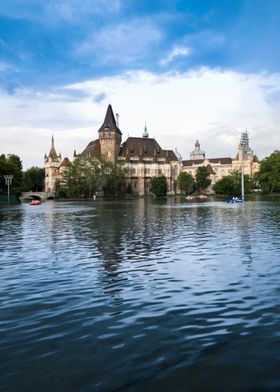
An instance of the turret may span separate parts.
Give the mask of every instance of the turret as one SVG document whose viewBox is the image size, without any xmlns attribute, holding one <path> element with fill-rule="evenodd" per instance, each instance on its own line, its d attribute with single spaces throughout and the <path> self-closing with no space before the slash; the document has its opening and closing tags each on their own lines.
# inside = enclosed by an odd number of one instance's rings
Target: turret
<svg viewBox="0 0 280 392">
<path fill-rule="evenodd" d="M 198 140 L 196 140 L 195 147 L 195 148 L 190 154 L 190 159 L 194 160 L 201 159 L 205 159 L 205 152 L 200 149 L 200 144 Z"/>
<path fill-rule="evenodd" d="M 148 138 L 149 136 L 147 129 L 146 122 L 145 125 L 143 134 L 143 138 Z"/>
<path fill-rule="evenodd" d="M 105 158 L 113 163 L 116 163 L 120 148 L 122 134 L 120 130 L 117 125 L 113 112 L 111 105 L 109 105 L 107 109 L 106 115 L 103 123 L 98 132 L 99 134 L 99 138 L 101 149 L 101 153 Z"/>
</svg>

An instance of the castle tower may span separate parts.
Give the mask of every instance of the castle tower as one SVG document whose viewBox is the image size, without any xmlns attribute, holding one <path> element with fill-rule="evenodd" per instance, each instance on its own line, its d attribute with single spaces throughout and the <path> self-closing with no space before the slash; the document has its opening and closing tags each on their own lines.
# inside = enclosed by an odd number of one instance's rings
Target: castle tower
<svg viewBox="0 0 280 392">
<path fill-rule="evenodd" d="M 103 123 L 101 127 L 98 132 L 99 134 L 99 138 L 101 150 L 101 154 L 108 160 L 115 164 L 116 163 L 120 148 L 122 134 L 116 123 L 116 122 L 111 105 L 109 105 L 107 109 L 106 115 Z"/>
<path fill-rule="evenodd" d="M 198 140 L 197 140 L 195 144 L 195 148 L 190 154 L 190 159 L 194 160 L 201 159 L 205 159 L 205 152 L 200 150 L 200 144 Z"/>
<path fill-rule="evenodd" d="M 45 191 L 48 192 L 54 192 L 55 190 L 55 184 L 56 180 L 60 177 L 59 167 L 61 162 L 61 154 L 57 155 L 54 144 L 54 137 L 52 136 L 51 146 L 50 151 L 48 155 L 45 154 L 44 162 L 45 174 Z"/>
<path fill-rule="evenodd" d="M 240 142 L 238 146 L 238 150 L 236 158 L 232 161 L 233 170 L 237 170 L 241 171 L 242 163 L 244 170 L 244 174 L 247 174 L 252 177 L 255 173 L 259 171 L 260 164 L 258 158 L 254 153 L 249 144 L 249 136 L 247 131 L 243 132 L 242 133 Z"/>
</svg>

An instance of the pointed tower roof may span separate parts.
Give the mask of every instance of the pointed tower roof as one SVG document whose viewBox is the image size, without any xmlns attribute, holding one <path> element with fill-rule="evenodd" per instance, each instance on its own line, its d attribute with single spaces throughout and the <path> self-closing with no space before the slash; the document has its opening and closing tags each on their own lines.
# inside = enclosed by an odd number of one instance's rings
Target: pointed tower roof
<svg viewBox="0 0 280 392">
<path fill-rule="evenodd" d="M 115 132 L 121 135 L 123 135 L 122 134 L 116 123 L 115 117 L 112 108 L 112 107 L 109 103 L 107 110 L 105 118 L 103 123 L 98 132 Z"/>
<path fill-rule="evenodd" d="M 143 134 L 143 138 L 148 138 L 149 136 L 147 129 L 146 123 L 145 121 L 145 125 Z"/>
<path fill-rule="evenodd" d="M 54 144 L 54 138 L 52 134 L 51 150 L 50 148 L 49 157 L 54 161 L 59 161 L 58 156 L 55 149 Z"/>
</svg>

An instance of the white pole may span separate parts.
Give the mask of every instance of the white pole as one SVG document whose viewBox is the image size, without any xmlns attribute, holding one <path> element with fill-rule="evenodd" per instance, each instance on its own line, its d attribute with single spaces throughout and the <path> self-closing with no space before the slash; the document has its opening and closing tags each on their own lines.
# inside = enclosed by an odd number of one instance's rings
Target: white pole
<svg viewBox="0 0 280 392">
<path fill-rule="evenodd" d="M 12 182 L 13 175 L 4 175 L 6 185 L 8 186 L 8 204 L 10 204 L 10 186 Z"/>
<path fill-rule="evenodd" d="M 241 198 L 243 202 L 244 200 L 244 146 L 242 143 L 241 148 Z"/>
</svg>

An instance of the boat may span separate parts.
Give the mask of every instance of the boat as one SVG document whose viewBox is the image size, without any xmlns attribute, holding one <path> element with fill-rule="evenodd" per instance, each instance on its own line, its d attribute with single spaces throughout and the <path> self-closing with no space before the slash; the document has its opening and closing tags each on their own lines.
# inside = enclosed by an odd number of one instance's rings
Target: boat
<svg viewBox="0 0 280 392">
<path fill-rule="evenodd" d="M 194 196 L 192 195 L 188 195 L 187 197 L 186 195 L 186 200 L 189 201 L 205 201 L 207 200 L 207 196 L 205 195 L 198 195 Z"/>
<path fill-rule="evenodd" d="M 39 205 L 42 203 L 38 200 L 33 200 L 28 204 L 33 205 Z"/>
<path fill-rule="evenodd" d="M 240 199 L 236 197 L 232 197 L 234 198 L 228 199 L 225 201 L 228 203 L 242 203 L 245 201 L 242 199 Z"/>
<path fill-rule="evenodd" d="M 206 200 L 207 199 L 207 195 L 204 195 L 202 194 L 198 196 L 198 199 L 202 200 Z"/>
<path fill-rule="evenodd" d="M 195 197 L 190 195 L 188 195 L 187 197 L 186 195 L 186 200 L 189 201 L 194 201 L 195 199 Z"/>
</svg>

